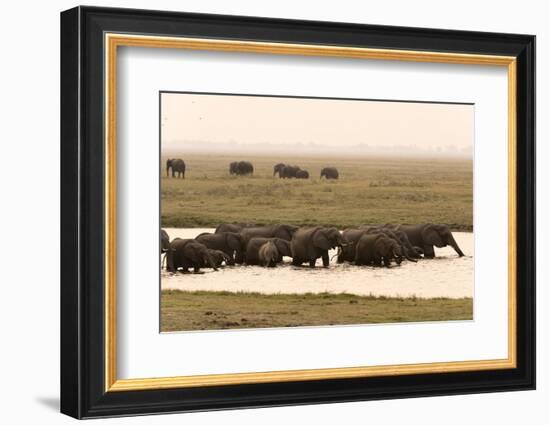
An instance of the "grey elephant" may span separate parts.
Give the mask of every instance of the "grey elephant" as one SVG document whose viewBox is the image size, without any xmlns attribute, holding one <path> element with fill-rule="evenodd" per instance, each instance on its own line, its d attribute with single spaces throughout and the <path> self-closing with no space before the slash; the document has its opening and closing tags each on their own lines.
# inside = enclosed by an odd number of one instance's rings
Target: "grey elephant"
<svg viewBox="0 0 550 425">
<path fill-rule="evenodd" d="M 324 177 L 327 179 L 337 179 L 339 178 L 339 174 L 338 170 L 334 167 L 326 167 L 322 169 L 320 174 L 320 178 Z"/>
<path fill-rule="evenodd" d="M 286 256 L 290 257 L 291 253 L 290 242 L 280 238 L 276 238 L 254 237 L 248 241 L 243 260 L 245 264 L 249 265 L 262 264 L 260 260 L 260 250 L 262 246 L 269 242 L 273 243 L 277 253 L 275 260 L 275 263 L 279 263 L 283 261 L 283 257 Z"/>
<path fill-rule="evenodd" d="M 249 175 L 253 174 L 254 170 L 253 164 L 247 161 L 240 161 L 238 162 L 234 162 L 230 163 L 229 172 L 233 175 Z"/>
<path fill-rule="evenodd" d="M 276 224 L 278 225 L 256 226 L 243 228 L 240 232 L 242 239 L 242 245 L 243 251 L 246 250 L 249 241 L 254 237 L 273 238 L 278 238 L 290 241 L 294 233 L 298 230 L 297 226 L 285 224 Z M 236 256 L 235 260 L 238 264 L 244 261 L 243 257 Z"/>
<path fill-rule="evenodd" d="M 217 233 L 213 234 L 209 233 L 203 233 L 197 236 L 195 239 L 210 249 L 222 251 L 230 258 L 227 264 L 230 265 L 235 265 L 235 255 L 242 256 L 242 238 L 239 233 L 229 232 L 224 233 Z"/>
<path fill-rule="evenodd" d="M 212 257 L 216 266 L 220 268 L 225 261 L 226 266 L 230 264 L 228 263 L 232 261 L 231 257 L 222 251 L 218 250 L 208 249 L 208 251 Z M 205 263 L 203 267 L 209 267 L 209 264 Z"/>
<path fill-rule="evenodd" d="M 330 261 L 328 251 L 333 248 L 347 246 L 338 229 L 331 227 L 315 227 L 313 228 L 300 228 L 294 234 L 291 241 L 291 251 L 293 259 L 292 263 L 296 266 L 300 266 L 304 263 L 309 263 L 309 266 L 314 268 L 317 258 L 322 258 L 323 267 L 328 267 Z"/>
<path fill-rule="evenodd" d="M 184 161 L 182 159 L 176 158 L 178 159 L 168 159 L 166 163 L 166 172 L 168 177 L 170 169 L 172 170 L 172 177 L 181 177 L 183 180 L 185 177 L 186 165 Z"/>
<path fill-rule="evenodd" d="M 406 256 L 411 257 L 415 259 L 422 259 L 423 250 L 417 246 L 413 246 L 405 232 L 399 229 L 399 225 L 390 224 L 386 224 L 380 227 L 383 229 L 388 229 L 398 238 L 401 243 L 403 249 Z"/>
<path fill-rule="evenodd" d="M 259 250 L 258 254 L 259 264 L 264 267 L 275 267 L 278 259 L 279 253 L 273 241 L 270 240 L 262 245 Z"/>
<path fill-rule="evenodd" d="M 421 248 L 425 258 L 435 258 L 434 246 L 440 248 L 450 245 L 460 257 L 465 256 L 454 238 L 452 233 L 447 225 L 441 224 L 429 224 L 411 225 L 401 225 L 397 228 L 405 233 L 413 246 L 417 246 Z"/>
<path fill-rule="evenodd" d="M 161 254 L 167 252 L 170 247 L 170 239 L 168 234 L 164 229 L 160 229 L 160 252 Z"/>
<path fill-rule="evenodd" d="M 280 170 L 279 174 L 280 178 L 296 178 L 296 174 L 299 172 L 300 168 L 301 167 L 297 166 L 286 165 Z"/>
<path fill-rule="evenodd" d="M 243 229 L 247 227 L 254 227 L 257 225 L 246 223 L 221 223 L 216 227 L 215 232 L 216 233 L 222 233 L 231 232 L 238 233 Z"/>
<path fill-rule="evenodd" d="M 418 248 L 413 247 L 408 238 L 406 234 L 402 231 L 388 225 L 377 226 L 363 225 L 358 228 L 365 230 L 370 234 L 379 233 L 383 233 L 391 239 L 397 242 L 400 246 L 402 250 L 404 258 L 408 260 L 413 262 L 417 262 L 417 259 L 421 258 L 422 251 Z"/>
<path fill-rule="evenodd" d="M 193 267 L 195 273 L 199 273 L 201 268 L 206 264 L 207 264 L 216 271 L 218 269 L 214 260 L 207 247 L 200 243 L 194 239 L 185 239 L 175 238 L 170 244 L 170 248 L 167 255 L 168 259 L 168 263 L 167 270 L 174 273 L 180 269 L 184 272 L 188 272 L 190 267 Z"/>
<path fill-rule="evenodd" d="M 355 265 L 370 265 L 379 266 L 383 264 L 387 267 L 391 267 L 391 262 L 394 261 L 398 264 L 401 263 L 403 255 L 400 245 L 393 239 L 392 239 L 383 233 L 365 233 L 360 237 L 355 249 Z"/>
<path fill-rule="evenodd" d="M 309 174 L 307 170 L 306 170 L 301 169 L 296 172 L 296 176 L 294 176 L 298 179 L 307 179 L 309 178 Z"/>
<path fill-rule="evenodd" d="M 274 165 L 273 170 L 273 175 L 274 177 L 277 173 L 281 179 L 281 176 L 282 178 L 281 172 L 284 167 L 286 167 L 286 164 L 282 163 L 277 163 L 279 164 Z"/>
</svg>

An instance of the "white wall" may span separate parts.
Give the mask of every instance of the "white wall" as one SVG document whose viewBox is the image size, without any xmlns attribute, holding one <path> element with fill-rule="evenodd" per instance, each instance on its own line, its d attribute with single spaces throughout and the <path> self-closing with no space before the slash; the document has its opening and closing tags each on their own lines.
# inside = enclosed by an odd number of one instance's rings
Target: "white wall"
<svg viewBox="0 0 550 425">
<path fill-rule="evenodd" d="M 0 297 L 0 320 L 2 335 L 0 357 L 0 392 L 2 421 L 6 423 L 26 422 L 38 417 L 41 423 L 70 422 L 57 413 L 59 370 L 59 146 L 59 11 L 72 7 L 77 3 L 57 0 L 48 2 L 10 2 L 3 5 L 0 26 L 2 37 L 2 64 L 0 68 L 0 99 L 2 122 L 0 129 L 0 179 L 2 183 L 3 207 L 0 213 L 1 257 L 0 281 L 4 291 Z M 267 2 L 250 0 L 136 1 L 97 1 L 96 5 L 145 8 L 380 24 L 536 34 L 538 47 L 538 164 L 549 157 L 549 125 L 545 117 L 549 116 L 550 30 L 545 2 L 537 1 L 464 1 L 459 2 L 423 1 L 364 2 L 343 0 L 336 2 L 281 0 Z M 548 286 L 550 275 L 540 262 L 538 273 L 538 390 L 534 392 L 491 394 L 238 411 L 134 418 L 122 420 L 126 423 L 201 423 L 254 424 L 314 421 L 318 424 L 357 420 L 384 423 L 460 424 L 489 422 L 505 424 L 526 421 L 541 423 L 549 416 L 544 402 L 550 398 L 549 343 L 548 312 L 544 309 L 550 297 Z M 545 182 L 550 178 L 550 167 L 538 166 L 538 217 L 549 217 L 550 201 Z M 549 258 L 550 249 L 539 241 L 550 236 L 549 224 L 538 220 L 538 259 Z M 24 171 L 23 167 L 31 167 L 33 171 Z"/>
</svg>

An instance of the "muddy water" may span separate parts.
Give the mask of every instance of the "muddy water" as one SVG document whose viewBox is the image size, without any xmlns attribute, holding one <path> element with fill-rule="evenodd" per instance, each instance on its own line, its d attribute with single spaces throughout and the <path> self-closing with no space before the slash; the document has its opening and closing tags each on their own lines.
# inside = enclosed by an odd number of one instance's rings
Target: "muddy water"
<svg viewBox="0 0 550 425">
<path fill-rule="evenodd" d="M 466 257 L 459 258 L 451 247 L 436 249 L 436 260 L 421 260 L 416 263 L 405 261 L 400 265 L 391 268 L 359 267 L 347 264 L 336 264 L 336 250 L 330 251 L 331 263 L 328 269 L 323 268 L 320 258 L 315 269 L 291 266 L 289 258 L 285 258 L 285 263 L 275 268 L 264 268 L 257 266 L 241 266 L 225 267 L 216 272 L 210 269 L 202 269 L 205 274 L 181 274 L 171 275 L 162 270 L 161 289 L 261 292 L 266 294 L 279 293 L 304 293 L 313 292 L 350 293 L 358 295 L 413 296 L 428 298 L 433 297 L 447 297 L 451 298 L 472 297 L 474 288 L 473 271 L 473 233 L 455 232 L 454 236 Z M 183 229 L 167 228 L 170 238 L 192 238 L 203 232 L 213 232 L 214 229 L 201 228 Z"/>
</svg>

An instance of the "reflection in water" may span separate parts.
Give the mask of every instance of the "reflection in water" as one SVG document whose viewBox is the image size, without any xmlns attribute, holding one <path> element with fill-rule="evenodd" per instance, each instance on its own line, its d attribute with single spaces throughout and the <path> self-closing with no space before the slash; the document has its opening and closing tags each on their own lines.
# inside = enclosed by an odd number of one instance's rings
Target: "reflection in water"
<svg viewBox="0 0 550 425">
<path fill-rule="evenodd" d="M 210 269 L 202 269 L 205 274 L 168 274 L 163 269 L 161 283 L 162 289 L 238 291 L 267 293 L 314 293 L 325 292 L 364 295 L 435 297 L 447 297 L 451 298 L 472 297 L 474 285 L 473 274 L 473 233 L 453 232 L 454 236 L 466 257 L 459 258 L 451 246 L 436 250 L 436 258 L 432 260 L 421 260 L 416 263 L 405 261 L 399 266 L 390 268 L 360 267 L 348 264 L 336 264 L 336 249 L 330 252 L 331 264 L 328 269 L 323 268 L 320 258 L 315 269 L 307 267 L 295 267 L 290 264 L 290 258 L 285 258 L 285 263 L 275 268 L 264 268 L 257 266 L 243 266 L 225 267 L 216 272 Z M 167 228 L 170 238 L 192 238 L 203 232 L 214 232 L 214 229 L 197 228 L 187 229 Z"/>
</svg>

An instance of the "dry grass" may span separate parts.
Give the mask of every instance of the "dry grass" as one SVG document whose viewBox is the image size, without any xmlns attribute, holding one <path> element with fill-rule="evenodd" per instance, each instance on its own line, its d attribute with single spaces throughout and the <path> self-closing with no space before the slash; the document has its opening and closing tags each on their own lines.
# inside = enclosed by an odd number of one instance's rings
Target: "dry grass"
<svg viewBox="0 0 550 425">
<path fill-rule="evenodd" d="M 222 222 L 245 222 L 262 224 L 284 222 L 300 225 L 333 225 L 341 228 L 360 224 L 437 222 L 449 224 L 454 230 L 472 230 L 472 160 L 458 160 L 373 158 L 326 158 L 314 157 L 304 158 L 180 155 L 187 163 L 186 180 L 166 178 L 163 159 L 161 170 L 161 217 L 163 227 L 210 227 Z M 308 170 L 311 176 L 309 180 L 283 180 L 272 176 L 272 166 L 278 162 L 290 162 Z M 251 160 L 255 168 L 254 177 L 229 176 L 228 165 L 232 160 Z M 319 180 L 320 169 L 325 166 L 337 166 L 341 176 L 338 181 Z"/>
<path fill-rule="evenodd" d="M 444 298 L 396 298 L 323 293 L 317 294 L 286 294 L 268 295 L 256 293 L 243 293 L 198 291 L 192 292 L 172 290 L 164 290 L 161 294 L 161 332 L 192 330 L 310 326 L 406 322 L 469 320 L 473 318 L 473 298 L 452 299 Z"/>
</svg>

